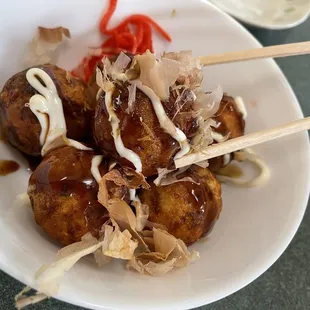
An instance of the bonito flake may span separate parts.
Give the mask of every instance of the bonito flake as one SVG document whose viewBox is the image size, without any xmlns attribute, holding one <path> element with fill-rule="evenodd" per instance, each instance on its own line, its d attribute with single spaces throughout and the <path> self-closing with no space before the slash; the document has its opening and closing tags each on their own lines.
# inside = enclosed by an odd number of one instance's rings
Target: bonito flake
<svg viewBox="0 0 310 310">
<path fill-rule="evenodd" d="M 49 28 L 39 27 L 36 34 L 29 45 L 29 50 L 26 56 L 25 61 L 25 66 L 28 67 L 45 64 L 47 63 L 56 64 L 59 54 L 59 48 L 66 40 L 71 38 L 71 35 L 69 29 L 63 27 Z"/>
</svg>

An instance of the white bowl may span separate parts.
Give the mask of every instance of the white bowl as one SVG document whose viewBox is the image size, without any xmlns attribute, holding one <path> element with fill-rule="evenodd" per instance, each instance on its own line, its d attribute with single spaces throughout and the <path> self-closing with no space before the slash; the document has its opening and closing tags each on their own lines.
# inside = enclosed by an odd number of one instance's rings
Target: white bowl
<svg viewBox="0 0 310 310">
<path fill-rule="evenodd" d="M 201 259 L 188 266 L 159 278 L 144 276 L 124 269 L 123 263 L 114 262 L 102 269 L 97 269 L 90 259 L 81 260 L 65 277 L 57 298 L 82 306 L 97 309 L 185 309 L 213 302 L 238 290 L 255 279 L 273 264 L 285 249 L 293 237 L 303 217 L 309 192 L 309 146 L 307 133 L 302 133 L 262 145 L 255 148 L 271 168 L 272 177 L 269 183 L 261 188 L 245 189 L 223 186 L 224 207 L 219 221 L 210 235 L 191 247 L 201 253 Z M 96 30 L 98 19 L 104 8 L 103 0 L 55 0 L 42 3 L 42 0 L 0 1 L 2 16 L 0 20 L 1 38 L 0 48 L 1 84 L 20 68 L 18 63 L 25 51 L 25 46 L 32 36 L 36 26 L 64 26 L 71 29 L 72 36 L 71 44 L 59 63 L 69 68 L 80 60 L 89 45 L 99 42 L 100 37 Z M 121 0 L 118 6 L 114 22 L 131 13 L 138 12 L 145 13 L 153 17 L 172 35 L 173 41 L 168 50 L 181 50 L 192 49 L 196 56 L 260 47 L 259 43 L 241 26 L 227 15 L 206 2 L 173 0 L 167 1 L 134 0 L 129 1 Z M 26 284 L 34 285 L 33 276 L 42 263 L 50 263 L 59 247 L 51 242 L 34 222 L 31 209 L 16 207 L 13 203 L 17 194 L 26 191 L 29 173 L 26 169 L 26 162 L 18 152 L 2 142 L 0 149 L 1 159 L 14 159 L 23 166 L 16 173 L 0 178 L 0 235 L 0 268 Z M 241 95 L 248 105 L 247 133 L 267 128 L 303 117 L 294 92 L 273 60 L 258 60 L 248 62 L 209 67 L 205 69 L 205 89 L 209 90 L 219 84 L 232 96 Z M 174 8 L 176 12 L 175 18 L 170 14 Z"/>
<path fill-rule="evenodd" d="M 291 28 L 297 26 L 306 21 L 310 13 L 310 0 L 209 0 L 227 13 L 233 16 L 239 20 L 250 25 L 267 29 L 278 30 Z"/>
</svg>

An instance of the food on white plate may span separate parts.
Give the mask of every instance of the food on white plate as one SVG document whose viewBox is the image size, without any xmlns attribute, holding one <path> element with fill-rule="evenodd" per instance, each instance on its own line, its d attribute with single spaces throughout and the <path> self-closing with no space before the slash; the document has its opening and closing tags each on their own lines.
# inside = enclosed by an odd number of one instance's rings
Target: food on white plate
<svg viewBox="0 0 310 310">
<path fill-rule="evenodd" d="M 97 155 L 92 151 L 83 151 L 69 146 L 65 146 L 54 150 L 48 153 L 33 173 L 29 180 L 28 193 L 31 203 L 36 223 L 41 226 L 46 233 L 52 238 L 64 245 L 80 241 L 81 237 L 90 231 L 97 236 L 101 227 L 108 219 L 108 211 L 97 201 L 98 185 L 91 172 L 93 159 Z M 107 166 L 103 161 L 97 168 L 99 172 L 103 175 L 107 172 Z"/>
<path fill-rule="evenodd" d="M 141 202 L 149 207 L 149 215 L 148 219 L 152 222 L 163 225 L 169 233 L 182 240 L 187 245 L 192 244 L 210 232 L 219 216 L 222 208 L 221 187 L 220 183 L 209 169 L 193 165 L 192 167 L 183 172 L 177 174 L 167 185 L 161 186 L 157 186 L 150 180 L 151 186 L 148 190 L 143 189 L 138 194 Z"/>
<path fill-rule="evenodd" d="M 40 134 L 45 133 L 45 140 L 41 145 L 42 160 L 30 177 L 28 191 L 36 222 L 54 239 L 64 245 L 79 243 L 86 235 L 98 240 L 105 240 L 104 244 L 108 249 L 116 244 L 114 238 L 106 238 L 106 228 L 117 234 L 118 248 L 111 251 L 103 251 L 104 258 L 98 258 L 98 247 L 92 247 L 97 261 L 106 260 L 106 256 L 130 261 L 129 266 L 143 273 L 160 274 L 177 266 L 173 264 L 159 272 L 146 272 L 142 266 L 150 262 L 166 265 L 166 258 L 159 261 L 152 254 L 144 254 L 141 262 L 141 245 L 147 253 L 154 251 L 146 238 L 153 238 L 154 229 L 165 231 L 165 235 L 183 242 L 181 247 L 192 244 L 211 231 L 222 210 L 221 186 L 215 175 L 208 168 L 208 161 L 176 170 L 173 165 L 174 159 L 237 136 L 243 135 L 246 115 L 244 105 L 223 93 L 220 87 L 206 93 L 200 87 L 202 77 L 199 65 L 190 52 L 170 53 L 159 58 L 148 51 L 143 54 L 130 57 L 121 52 L 114 60 L 104 57 L 96 66 L 96 80 L 98 88 L 96 102 L 90 104 L 96 108 L 92 117 L 94 145 L 88 146 L 78 141 L 67 138 L 66 120 L 61 98 L 55 82 L 39 66 L 28 69 L 26 74 L 29 90 L 40 83 L 26 108 L 39 120 Z M 235 156 L 239 161 L 243 158 L 236 153 L 228 157 L 216 158 L 217 164 L 209 167 L 215 171 L 227 165 Z M 43 111 L 48 121 L 41 120 L 37 110 Z M 130 245 L 131 251 L 125 255 L 122 248 Z"/>
<path fill-rule="evenodd" d="M 94 120 L 94 138 L 99 148 L 102 153 L 141 171 L 146 176 L 150 176 L 156 174 L 158 169 L 167 167 L 173 165 L 173 157 L 179 152 L 182 147 L 190 149 L 186 140 L 186 136 L 191 137 L 195 134 L 198 128 L 197 118 L 189 114 L 193 113 L 194 93 L 189 89 L 181 89 L 168 91 L 167 98 L 162 101 L 157 97 L 152 98 L 142 90 L 143 86 L 139 80 L 128 80 L 124 74 L 125 82 L 118 81 L 114 89 L 107 93 L 101 89 L 99 92 Z M 126 150 L 120 152 L 120 142 L 127 149 L 131 151 L 132 155 Z M 107 104 L 107 94 L 112 94 L 111 103 Z M 145 57 L 151 57 L 155 60 L 154 55 L 145 55 Z M 119 139 L 116 138 L 116 131 L 119 131 Z M 134 160 L 129 159 L 130 156 L 136 156 Z M 120 57 L 127 57 L 124 53 Z M 112 79 L 112 74 L 107 77 Z M 128 71 L 134 70 L 129 67 Z M 99 78 L 102 73 L 98 72 Z M 105 71 L 109 68 L 105 66 Z M 163 87 L 169 88 L 169 85 Z M 184 112 L 185 116 L 181 117 Z M 115 122 L 119 122 L 118 126 Z"/>
<path fill-rule="evenodd" d="M 222 211 L 221 181 L 234 183 L 239 186 L 258 186 L 267 181 L 269 176 L 267 166 L 251 151 L 244 150 L 176 170 L 173 161 L 193 152 L 200 152 L 210 145 L 244 135 L 247 110 L 241 97 L 233 98 L 224 93 L 220 86 L 211 91 L 200 88 L 203 76 L 200 64 L 190 51 L 172 52 L 157 56 L 152 52 L 151 27 L 155 28 L 165 39 L 170 40 L 169 35 L 147 16 L 133 15 L 129 17 L 112 31 L 107 29 L 107 24 L 115 8 L 115 1 L 111 1 L 108 13 L 104 15 L 99 30 L 110 37 L 97 49 L 92 51 L 71 73 L 52 64 L 36 64 L 10 78 L 0 94 L 0 114 L 1 126 L 8 142 L 27 155 L 37 156 L 40 162 L 30 177 L 27 191 L 36 223 L 53 239 L 65 246 L 58 253 L 55 261 L 48 265 L 43 265 L 36 275 L 38 290 L 48 296 L 56 294 L 62 276 L 81 258 L 92 253 L 99 267 L 105 267 L 113 259 L 125 260 L 127 268 L 148 275 L 158 276 L 186 265 L 200 256 L 196 251 L 191 252 L 187 247 L 211 232 Z M 224 177 L 222 169 L 235 159 L 239 161 L 250 160 L 260 169 L 260 174 L 252 180 L 235 180 L 233 175 Z M 69 32 L 57 27 L 57 40 L 46 50 L 48 59 L 53 59 L 52 52 Z M 17 296 L 17 305 L 21 307 L 30 302 L 23 294 Z M 128 25 L 137 25 L 135 34 Z M 45 59 L 42 54 L 34 60 Z M 41 40 L 34 40 L 32 44 L 37 44 Z M 126 41 L 130 37 L 135 39 Z"/>
<path fill-rule="evenodd" d="M 217 125 L 214 129 L 213 135 L 214 143 L 218 143 L 244 135 L 245 123 L 246 118 L 247 114 L 244 102 L 240 97 L 233 98 L 224 94 L 220 104 L 218 111 L 217 109 L 216 116 L 212 118 L 216 121 Z M 209 160 L 209 167 L 212 171 L 217 172 L 223 167 L 227 166 L 233 159 L 234 155 L 233 153 L 231 154 L 227 154 Z"/>
<path fill-rule="evenodd" d="M 47 111 L 46 103 L 41 103 L 40 109 L 36 106 L 38 98 L 39 87 L 45 87 L 40 85 L 40 80 L 35 79 L 29 74 L 29 70 L 25 70 L 16 74 L 7 81 L 0 95 L 0 111 L 1 129 L 3 134 L 10 143 L 24 153 L 33 156 L 40 156 L 42 149 L 47 137 L 47 132 L 42 130 L 42 122 L 47 122 Z M 93 110 L 87 96 L 85 83 L 65 70 L 50 64 L 45 64 L 36 67 L 48 75 L 54 86 L 61 101 L 65 119 L 67 132 L 68 137 L 74 139 L 81 141 L 85 141 L 89 135 L 90 129 L 90 123 Z M 55 113 L 51 108 L 48 113 Z M 37 116 L 39 112 L 39 119 Z M 57 115 L 58 118 L 62 116 Z"/>
</svg>

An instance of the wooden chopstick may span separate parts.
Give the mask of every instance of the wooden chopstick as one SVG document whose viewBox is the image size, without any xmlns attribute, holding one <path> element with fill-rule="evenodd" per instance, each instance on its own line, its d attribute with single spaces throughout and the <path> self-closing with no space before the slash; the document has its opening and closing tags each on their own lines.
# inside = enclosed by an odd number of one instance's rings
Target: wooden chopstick
<svg viewBox="0 0 310 310">
<path fill-rule="evenodd" d="M 219 156 L 243 149 L 252 146 L 276 139 L 296 133 L 306 130 L 310 130 L 310 117 L 306 117 L 306 118 L 299 120 L 280 126 L 274 128 L 248 134 L 244 136 L 232 139 L 225 142 L 220 143 L 212 145 L 208 147 L 203 151 L 194 153 L 187 155 L 175 160 L 175 164 L 176 168 L 180 168 L 186 166 Z"/>
<path fill-rule="evenodd" d="M 310 54 L 310 41 L 306 41 L 308 42 L 303 42 L 287 44 L 271 46 L 266 47 L 234 52 L 214 55 L 204 56 L 198 57 L 201 65 L 204 66 L 227 63 L 250 60 L 265 58 L 274 58 L 292 56 L 297 55 Z"/>
</svg>

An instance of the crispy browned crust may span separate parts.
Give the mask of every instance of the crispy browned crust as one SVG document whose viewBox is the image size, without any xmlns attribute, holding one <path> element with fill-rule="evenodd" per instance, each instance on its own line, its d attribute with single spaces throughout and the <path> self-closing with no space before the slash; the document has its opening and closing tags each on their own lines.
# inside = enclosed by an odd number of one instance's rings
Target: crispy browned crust
<svg viewBox="0 0 310 310">
<path fill-rule="evenodd" d="M 218 110 L 214 119 L 221 124 L 215 131 L 220 133 L 225 136 L 230 132 L 230 138 L 235 138 L 244 135 L 245 122 L 242 115 L 238 110 L 236 106 L 234 98 L 226 95 L 224 95 L 221 102 Z"/>
<path fill-rule="evenodd" d="M 200 183 L 200 185 L 189 182 L 180 182 L 164 186 L 158 187 L 151 183 L 151 190 L 142 190 L 139 195 L 141 202 L 147 204 L 150 210 L 149 221 L 164 225 L 172 235 L 183 240 L 188 245 L 192 244 L 209 232 L 210 232 L 219 216 L 222 207 L 221 190 L 221 186 L 210 170 L 194 166 L 184 174 L 190 176 L 196 181 Z"/>
<path fill-rule="evenodd" d="M 121 137 L 125 146 L 140 156 L 143 168 L 143 174 L 148 177 L 157 173 L 157 168 L 165 168 L 173 163 L 173 157 L 179 148 L 179 144 L 168 134 L 161 128 L 152 106 L 150 99 L 139 90 L 136 91 L 136 99 L 133 112 L 129 114 L 125 111 L 128 107 L 128 93 L 127 84 L 119 87 L 114 91 L 113 98 L 113 104 L 117 115 L 120 120 Z M 124 159 L 120 159 L 115 147 L 113 138 L 111 133 L 112 129 L 108 117 L 108 113 L 105 106 L 105 98 L 103 93 L 99 98 L 96 110 L 93 127 L 93 135 L 98 147 L 106 156 L 111 157 L 117 160 L 122 164 L 132 167 L 132 164 Z M 175 120 L 177 125 L 189 135 L 193 133 L 196 129 L 196 121 L 192 119 L 186 120 Z M 169 102 L 163 103 L 167 113 L 171 120 L 176 112 L 174 105 L 175 97 L 171 96 Z M 190 109 L 192 102 L 189 102 L 181 108 L 185 111 Z M 122 104 L 117 104 L 117 96 Z"/>
<path fill-rule="evenodd" d="M 214 130 L 219 133 L 225 136 L 229 133 L 229 139 L 238 137 L 244 135 L 245 123 L 242 115 L 238 110 L 235 103 L 234 98 L 226 95 L 224 95 L 220 105 L 219 109 L 214 118 L 218 124 L 220 122 L 220 126 Z M 223 155 L 209 160 L 209 167 L 212 171 L 216 172 L 223 167 Z"/>
<path fill-rule="evenodd" d="M 96 236 L 101 226 L 106 220 L 107 211 L 102 205 L 97 202 L 98 185 L 91 174 L 91 163 L 94 153 L 90 152 L 81 151 L 71 147 L 63 147 L 50 152 L 43 160 L 30 177 L 28 191 L 36 221 L 50 237 L 65 245 L 79 241 L 82 236 L 90 231 Z M 103 165 L 100 169 L 102 174 L 106 173 L 106 169 Z"/>
<path fill-rule="evenodd" d="M 39 157 L 41 148 L 39 140 L 41 127 L 35 115 L 31 112 L 30 108 L 25 105 L 36 92 L 29 84 L 26 79 L 26 70 L 16 74 L 7 81 L 0 95 L 0 118 L 2 130 L 5 136 L 10 143 L 26 154 Z M 86 92 L 86 87 L 84 83 L 70 74 L 66 71 L 56 66 L 47 64 L 38 67 L 45 71 L 51 77 L 55 84 L 59 95 L 62 100 L 69 138 L 84 141 L 90 132 L 90 119 L 92 114 L 91 109 Z"/>
</svg>

